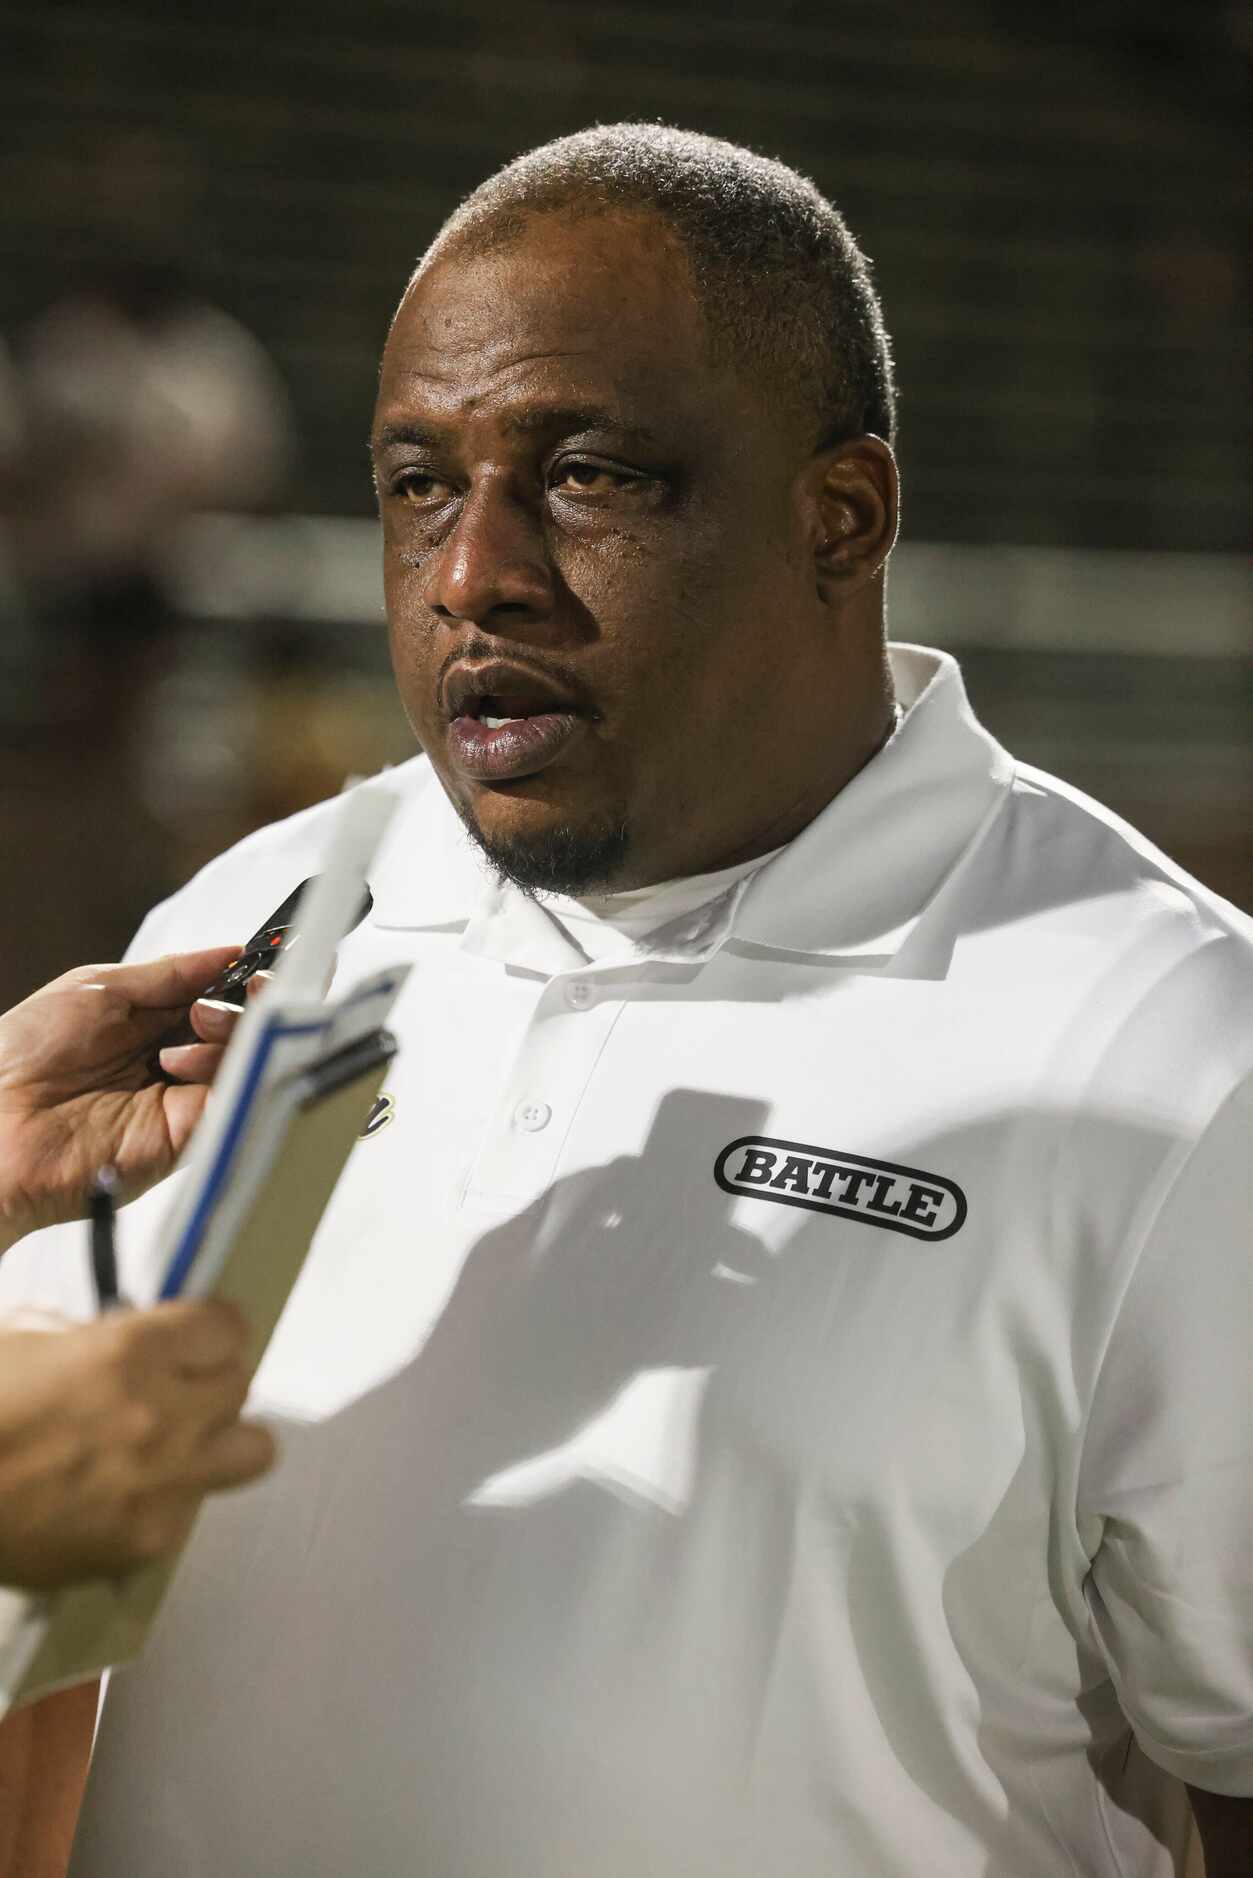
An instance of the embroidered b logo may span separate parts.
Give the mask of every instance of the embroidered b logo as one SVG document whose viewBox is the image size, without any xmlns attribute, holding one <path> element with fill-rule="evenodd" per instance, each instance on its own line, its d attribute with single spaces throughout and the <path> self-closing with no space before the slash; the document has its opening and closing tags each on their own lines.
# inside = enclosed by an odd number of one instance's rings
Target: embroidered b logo
<svg viewBox="0 0 1253 1878">
<path fill-rule="evenodd" d="M 394 1119 L 395 1105 L 394 1097 L 382 1091 L 376 1098 L 360 1132 L 360 1139 L 365 1139 L 378 1133 Z"/>
</svg>

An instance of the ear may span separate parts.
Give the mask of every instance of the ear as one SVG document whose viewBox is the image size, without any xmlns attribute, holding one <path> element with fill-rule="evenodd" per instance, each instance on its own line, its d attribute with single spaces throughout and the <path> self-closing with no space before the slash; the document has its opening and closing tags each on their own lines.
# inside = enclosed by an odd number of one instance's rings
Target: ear
<svg viewBox="0 0 1253 1878">
<path fill-rule="evenodd" d="M 899 478 L 892 448 L 880 438 L 867 434 L 820 451 L 811 466 L 811 486 L 814 574 L 819 597 L 825 602 L 838 604 L 869 584 L 880 573 L 896 541 L 899 516 Z"/>
</svg>

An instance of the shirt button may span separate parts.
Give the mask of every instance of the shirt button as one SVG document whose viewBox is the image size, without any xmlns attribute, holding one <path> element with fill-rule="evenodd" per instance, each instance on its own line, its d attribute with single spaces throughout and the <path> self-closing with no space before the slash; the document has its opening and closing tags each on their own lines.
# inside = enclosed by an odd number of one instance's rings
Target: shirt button
<svg viewBox="0 0 1253 1878">
<path fill-rule="evenodd" d="M 516 1127 L 523 1132 L 538 1132 L 548 1124 L 552 1113 L 550 1106 L 545 1103 L 528 1100 L 522 1100 L 515 1109 L 513 1119 Z"/>
<path fill-rule="evenodd" d="M 565 986 L 565 998 L 568 1005 L 576 1009 L 585 1009 L 593 1002 L 593 988 L 587 981 L 573 981 Z"/>
</svg>

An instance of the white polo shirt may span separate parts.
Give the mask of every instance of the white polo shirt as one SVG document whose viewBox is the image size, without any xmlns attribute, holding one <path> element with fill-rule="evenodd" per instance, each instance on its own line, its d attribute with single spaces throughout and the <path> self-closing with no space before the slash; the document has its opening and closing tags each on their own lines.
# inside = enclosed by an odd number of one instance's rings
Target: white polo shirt
<svg viewBox="0 0 1253 1878">
<path fill-rule="evenodd" d="M 951 659 L 896 647 L 903 728 L 815 822 L 768 864 L 628 955 L 589 964 L 542 905 L 489 882 L 424 759 L 387 774 L 406 806 L 374 880 L 374 914 L 342 947 L 344 973 L 410 959 L 389 1110 L 356 1149 L 258 1380 L 257 1405 L 280 1420 L 285 1458 L 271 1479 L 208 1507 L 143 1665 L 113 1679 L 72 1868 L 74 1878 L 403 1878 L 903 1878 L 1127 1878 L 1170 1873 L 1185 1814 L 1180 1778 L 1221 1792 L 1253 1791 L 1250 1619 L 1249 1122 L 1253 960 L 1248 925 L 1093 802 L 1011 759 L 974 721 Z M 241 937 L 317 867 L 332 804 L 246 840 L 149 918 L 137 954 Z M 45 1239 L 9 1255 L 3 1296 L 82 1256 Z M 135 1290 L 160 1195 L 122 1220 Z"/>
</svg>

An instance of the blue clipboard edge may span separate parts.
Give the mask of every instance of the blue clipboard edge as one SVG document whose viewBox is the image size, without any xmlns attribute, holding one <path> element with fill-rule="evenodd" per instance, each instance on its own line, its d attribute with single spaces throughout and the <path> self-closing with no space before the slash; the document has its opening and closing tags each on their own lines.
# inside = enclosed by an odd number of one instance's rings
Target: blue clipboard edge
<svg viewBox="0 0 1253 1878">
<path fill-rule="evenodd" d="M 180 1296 L 202 1242 L 204 1234 L 229 1172 L 255 1102 L 259 1085 L 276 1042 L 283 1037 L 319 1034 L 330 1029 L 331 1017 L 314 1022 L 294 1023 L 273 1020 L 263 1032 L 235 1104 L 235 1108 L 197 1202 L 169 1264 L 158 1295 L 163 1302 Z"/>
</svg>

